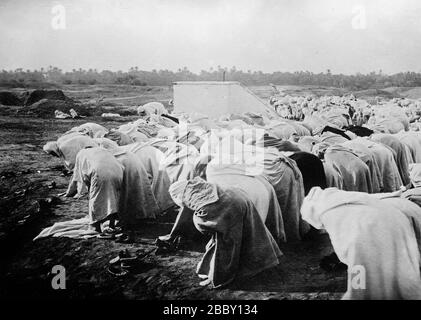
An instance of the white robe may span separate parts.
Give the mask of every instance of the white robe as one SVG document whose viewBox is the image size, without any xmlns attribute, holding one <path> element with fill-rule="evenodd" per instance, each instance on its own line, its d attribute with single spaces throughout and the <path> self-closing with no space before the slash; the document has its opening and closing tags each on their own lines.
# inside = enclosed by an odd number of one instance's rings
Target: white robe
<svg viewBox="0 0 421 320">
<path fill-rule="evenodd" d="M 87 186 L 89 190 L 89 217 L 91 224 L 102 221 L 112 214 L 118 212 L 119 208 L 121 186 L 123 179 L 123 167 L 114 157 L 109 151 L 99 147 L 81 150 L 77 155 L 74 168 L 72 180 L 69 187 L 69 191 L 73 191 L 77 187 L 78 194 L 82 194 Z"/>
<path fill-rule="evenodd" d="M 159 211 L 157 202 L 153 194 L 151 185 L 148 178 L 147 173 L 140 159 L 134 153 L 123 151 L 118 151 L 113 154 L 122 165 L 124 169 L 119 207 L 119 214 L 123 225 L 130 227 L 134 225 L 136 221 L 149 218 L 155 218 Z"/>
<path fill-rule="evenodd" d="M 93 139 L 86 135 L 75 134 L 68 138 L 64 139 L 59 139 L 57 142 L 59 156 L 63 159 L 66 166 L 68 168 L 71 170 L 74 168 L 77 154 L 79 153 L 79 151 L 87 147 L 96 147 L 97 143 Z"/>
<path fill-rule="evenodd" d="M 323 190 L 315 186 L 310 192 L 304 201 L 301 211 L 303 218 L 318 229 L 324 229 L 328 232 L 335 251 L 340 261 L 348 265 L 348 281 L 347 292 L 342 299 L 421 299 L 420 253 L 413 226 L 399 205 L 391 205 L 390 199 L 385 200 L 377 199 L 372 195 L 358 192 L 347 192 L 332 188 Z"/>
<path fill-rule="evenodd" d="M 217 165 L 213 165 L 211 161 L 208 165 L 206 172 L 207 180 L 208 182 L 216 184 L 224 188 L 231 188 L 233 187 L 241 189 L 246 192 L 246 193 L 255 206 L 261 218 L 277 242 L 282 242 L 286 240 L 286 238 L 282 213 L 274 190 L 270 183 L 264 178 L 260 176 L 249 176 L 243 173 L 243 168 L 239 168 L 234 165 L 227 165 L 223 166 Z"/>
<path fill-rule="evenodd" d="M 122 148 L 135 154 L 141 161 L 147 172 L 155 198 L 161 210 L 164 211 L 174 205 L 174 204 L 168 191 L 171 184 L 168 174 L 165 167 L 160 165 L 164 158 L 164 154 L 158 149 L 148 145 L 144 145 L 137 143 L 121 147 Z"/>
</svg>

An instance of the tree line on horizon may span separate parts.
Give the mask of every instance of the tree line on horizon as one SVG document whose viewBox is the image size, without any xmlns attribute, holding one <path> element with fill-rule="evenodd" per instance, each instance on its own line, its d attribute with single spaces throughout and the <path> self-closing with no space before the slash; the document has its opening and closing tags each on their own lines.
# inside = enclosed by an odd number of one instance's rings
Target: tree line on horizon
<svg viewBox="0 0 421 320">
<path fill-rule="evenodd" d="M 421 73 L 411 72 L 403 72 L 390 75 L 385 74 L 381 71 L 373 72 L 366 74 L 358 73 L 354 75 L 334 74 L 329 70 L 321 73 L 315 73 L 307 71 L 287 72 L 278 71 L 270 73 L 265 73 L 261 71 L 239 70 L 235 67 L 227 68 L 218 67 L 196 73 L 191 72 L 187 67 L 181 68 L 176 71 L 164 70 L 157 70 L 147 71 L 141 70 L 137 67 L 133 67 L 126 71 L 115 71 L 91 69 L 85 70 L 80 68 L 69 71 L 64 71 L 56 67 L 51 66 L 46 69 L 34 70 L 24 70 L 20 68 L 15 70 L 2 70 L 0 74 L 0 86 L 7 87 L 19 87 L 67 85 L 75 84 L 80 85 L 113 84 L 140 86 L 167 86 L 176 81 L 220 81 L 224 79 L 228 81 L 238 81 L 248 86 L 273 84 L 278 85 L 302 85 L 325 86 L 361 90 L 374 88 L 379 89 L 390 87 L 412 87 L 421 86 Z"/>
</svg>

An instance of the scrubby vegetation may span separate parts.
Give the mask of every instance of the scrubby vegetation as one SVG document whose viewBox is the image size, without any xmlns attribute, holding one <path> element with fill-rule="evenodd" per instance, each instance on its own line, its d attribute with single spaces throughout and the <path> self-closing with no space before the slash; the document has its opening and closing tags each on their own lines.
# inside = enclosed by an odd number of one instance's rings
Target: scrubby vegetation
<svg viewBox="0 0 421 320">
<path fill-rule="evenodd" d="M 90 70 L 76 69 L 69 71 L 64 71 L 51 65 L 48 69 L 30 70 L 17 69 L 8 71 L 4 70 L 0 71 L 0 86 L 5 87 L 54 87 L 60 85 L 76 84 L 81 85 L 108 84 L 121 84 L 139 86 L 166 86 L 175 81 L 203 81 L 228 80 L 239 81 L 246 85 L 267 85 L 271 83 L 278 85 L 309 85 L 339 87 L 354 90 L 362 90 L 371 88 L 380 89 L 388 87 L 414 87 L 421 86 L 421 73 L 409 72 L 403 72 L 391 75 L 385 74 L 381 71 L 364 74 L 358 73 L 354 75 L 334 74 L 329 70 L 321 73 L 315 73 L 307 71 L 291 72 L 281 72 L 265 73 L 261 71 L 247 71 L 239 70 L 235 67 L 225 68 L 219 66 L 215 69 L 203 70 L 199 73 L 192 73 L 186 66 L 176 71 L 162 70 L 143 71 L 136 67 L 131 68 L 127 71 L 116 71 L 89 69 Z"/>
</svg>

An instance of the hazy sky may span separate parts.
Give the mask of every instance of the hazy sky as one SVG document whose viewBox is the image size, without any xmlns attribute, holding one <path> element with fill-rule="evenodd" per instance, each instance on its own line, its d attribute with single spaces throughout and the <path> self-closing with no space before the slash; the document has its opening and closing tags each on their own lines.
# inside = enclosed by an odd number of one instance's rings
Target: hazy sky
<svg viewBox="0 0 421 320">
<path fill-rule="evenodd" d="M 347 73 L 366 72 L 382 70 L 387 73 L 406 71 L 421 71 L 421 1 L 417 0 L 201 0 L 81 0 L 47 1 L 0 0 L 0 69 L 39 68 L 51 65 L 67 70 L 80 67 L 115 70 L 125 70 L 134 65 L 143 70 L 162 69 L 175 70 L 184 66 L 195 72 L 219 65 L 229 67 L 234 66 L 244 70 L 261 70 L 265 72 L 306 70 L 320 72 L 330 68 L 333 73 Z M 64 25 L 59 18 L 60 8 L 65 10 L 65 29 L 56 28 Z"/>
</svg>

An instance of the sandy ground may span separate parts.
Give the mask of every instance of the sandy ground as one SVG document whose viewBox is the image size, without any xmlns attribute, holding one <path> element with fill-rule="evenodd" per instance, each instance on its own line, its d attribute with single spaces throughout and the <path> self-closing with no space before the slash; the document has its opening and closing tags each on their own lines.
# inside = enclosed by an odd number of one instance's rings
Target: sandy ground
<svg viewBox="0 0 421 320">
<path fill-rule="evenodd" d="M 169 218 L 139 227 L 135 244 L 128 245 L 100 239 L 80 240 L 53 238 L 31 241 L 41 230 L 55 222 L 82 217 L 87 213 L 87 199 L 78 200 L 53 197 L 66 189 L 69 178 L 62 175 L 62 165 L 60 161 L 43 153 L 42 146 L 47 141 L 55 139 L 67 130 L 87 120 L 52 120 L 11 117 L 0 117 L 0 246 L 2 257 L 0 261 L 0 298 L 60 298 L 190 299 L 339 299 L 346 288 L 346 273 L 327 273 L 319 267 L 320 259 L 332 250 L 328 236 L 321 236 L 315 240 L 283 245 L 281 249 L 284 254 L 281 264 L 250 279 L 239 280 L 228 289 L 218 290 L 201 287 L 194 270 L 204 251 L 205 242 L 189 246 L 173 254 L 157 255 L 153 252 L 155 237 L 168 233 L 172 225 Z M 127 249 L 134 254 L 146 254 L 133 272 L 119 279 L 107 272 L 108 262 L 123 249 Z M 59 264 L 66 268 L 67 285 L 66 290 L 53 290 L 51 286 L 52 267 Z M 109 128 L 122 123 L 105 122 L 100 119 L 87 119 L 91 121 L 97 121 Z"/>
</svg>

